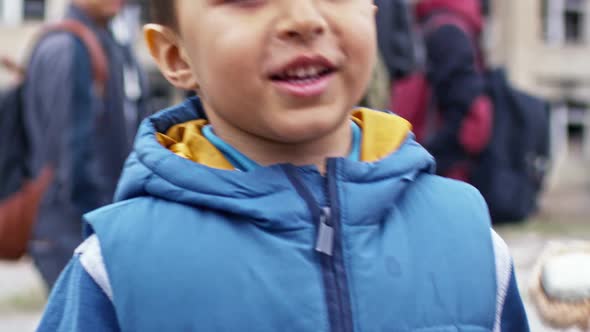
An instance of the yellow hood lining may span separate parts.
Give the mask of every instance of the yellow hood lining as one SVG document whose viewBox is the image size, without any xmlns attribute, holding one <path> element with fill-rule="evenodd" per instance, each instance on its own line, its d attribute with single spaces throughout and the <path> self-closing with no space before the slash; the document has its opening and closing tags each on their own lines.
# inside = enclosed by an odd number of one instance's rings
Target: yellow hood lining
<svg viewBox="0 0 590 332">
<path fill-rule="evenodd" d="M 411 130 L 409 122 L 397 116 L 364 108 L 359 108 L 352 112 L 352 120 L 362 128 L 361 160 L 365 162 L 374 162 L 382 159 L 395 152 L 403 143 Z M 173 126 L 166 134 L 157 133 L 157 140 L 167 149 L 182 157 L 213 168 L 228 170 L 233 170 L 234 168 L 221 152 L 202 135 L 201 131 L 204 126 L 208 124 L 207 120 L 201 119 L 187 122 Z"/>
</svg>

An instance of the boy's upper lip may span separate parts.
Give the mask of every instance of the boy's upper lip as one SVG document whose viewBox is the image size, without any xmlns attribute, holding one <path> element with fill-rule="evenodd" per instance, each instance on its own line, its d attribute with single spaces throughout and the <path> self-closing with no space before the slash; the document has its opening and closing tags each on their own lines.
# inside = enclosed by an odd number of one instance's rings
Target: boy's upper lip
<svg viewBox="0 0 590 332">
<path fill-rule="evenodd" d="M 295 71 L 302 68 L 311 67 L 316 67 L 325 70 L 333 71 L 337 70 L 337 65 L 324 56 L 319 54 L 302 54 L 292 58 L 284 63 L 273 67 L 268 71 L 267 76 L 271 78 L 282 76 L 290 72 Z"/>
</svg>

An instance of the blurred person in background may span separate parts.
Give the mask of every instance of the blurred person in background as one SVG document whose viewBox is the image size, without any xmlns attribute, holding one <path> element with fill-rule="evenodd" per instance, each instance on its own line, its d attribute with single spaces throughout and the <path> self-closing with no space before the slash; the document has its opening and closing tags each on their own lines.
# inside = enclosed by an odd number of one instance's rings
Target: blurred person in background
<svg viewBox="0 0 590 332">
<path fill-rule="evenodd" d="M 441 122 L 425 141 L 424 145 L 437 160 L 438 172 L 445 176 L 461 180 L 468 181 L 473 161 L 485 148 L 489 142 L 492 134 L 493 108 L 489 98 L 486 94 L 484 58 L 479 46 L 484 25 L 483 9 L 487 8 L 487 1 L 475 0 L 416 0 L 414 4 L 414 13 L 423 33 L 425 54 L 427 66 L 427 79 L 433 90 L 433 96 L 430 104 L 441 112 Z"/>
<path fill-rule="evenodd" d="M 414 43 L 414 22 L 411 16 L 411 7 L 408 0 L 375 0 L 378 10 L 376 17 L 378 46 L 390 78 L 395 80 L 405 76 L 416 69 L 416 57 Z"/>
<path fill-rule="evenodd" d="M 128 45 L 122 45 L 116 41 L 109 27 L 111 21 L 124 6 L 124 0 L 72 0 L 64 18 L 79 21 L 94 33 L 102 46 L 108 62 L 108 79 L 103 93 L 98 93 L 94 86 L 90 53 L 86 46 L 72 34 L 65 32 L 51 33 L 40 40 L 30 59 L 24 91 L 25 123 L 30 134 L 31 168 L 36 173 L 48 160 L 55 170 L 55 176 L 40 206 L 36 227 L 28 249 L 47 286 L 51 287 L 81 241 L 82 235 L 82 215 L 86 212 L 110 203 L 125 160 L 130 151 L 137 128 L 146 111 L 144 79 Z"/>
<path fill-rule="evenodd" d="M 375 4 L 378 8 L 376 16 L 378 47 L 378 58 L 366 94 L 361 102 L 361 106 L 382 110 L 390 108 L 391 104 L 391 86 L 394 81 L 409 74 L 416 66 L 416 57 L 414 43 L 414 27 L 408 0 L 375 0 Z"/>
<path fill-rule="evenodd" d="M 488 9 L 488 1 L 472 0 L 419 0 L 413 3 L 417 26 L 417 70 L 395 82 L 393 90 L 393 110 L 412 123 L 417 140 L 436 158 L 438 175 L 471 183 L 480 191 L 486 200 L 494 222 L 513 222 L 522 221 L 536 211 L 538 198 L 549 163 L 549 105 L 546 100 L 515 87 L 508 80 L 504 68 L 487 66 L 482 45 L 484 38 L 484 14 Z"/>
</svg>

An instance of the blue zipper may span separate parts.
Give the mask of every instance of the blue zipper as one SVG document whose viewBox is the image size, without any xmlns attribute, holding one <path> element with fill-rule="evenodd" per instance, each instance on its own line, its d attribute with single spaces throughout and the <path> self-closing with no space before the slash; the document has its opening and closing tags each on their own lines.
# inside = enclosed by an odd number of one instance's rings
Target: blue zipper
<svg viewBox="0 0 590 332">
<path fill-rule="evenodd" d="M 321 267 L 324 283 L 325 295 L 331 330 L 333 332 L 353 332 L 352 312 L 342 249 L 340 221 L 340 213 L 336 179 L 337 159 L 329 159 L 327 166 L 326 183 L 328 207 L 321 207 L 299 177 L 296 166 L 287 165 L 283 166 L 286 175 L 308 207 L 313 219 L 318 221 L 318 231 L 315 249 L 320 256 Z"/>
</svg>

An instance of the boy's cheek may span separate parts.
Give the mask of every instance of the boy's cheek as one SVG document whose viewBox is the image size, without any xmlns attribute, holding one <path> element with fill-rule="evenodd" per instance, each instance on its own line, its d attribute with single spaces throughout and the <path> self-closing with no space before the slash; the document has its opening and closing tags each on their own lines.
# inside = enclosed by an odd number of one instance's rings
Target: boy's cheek
<svg viewBox="0 0 590 332">
<path fill-rule="evenodd" d="M 347 39 L 351 39 L 358 43 L 364 44 L 370 42 L 375 42 L 376 32 L 375 6 L 356 6 L 356 8 L 349 10 L 344 13 L 334 12 L 334 16 L 330 17 L 336 28 L 337 33 L 342 38 Z"/>
</svg>

